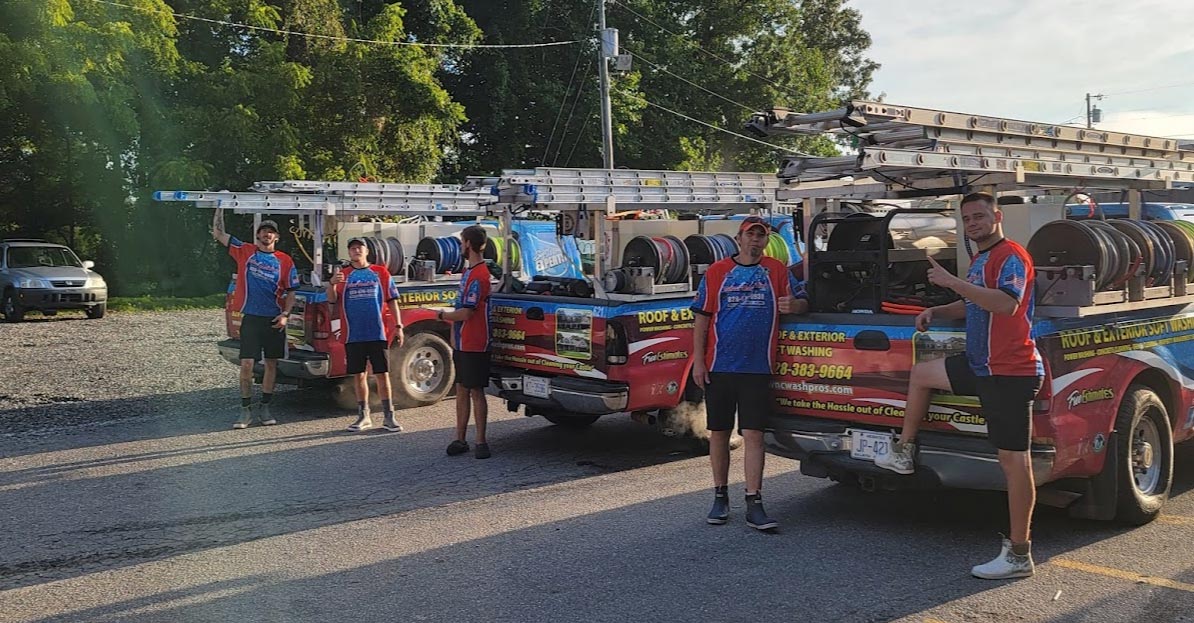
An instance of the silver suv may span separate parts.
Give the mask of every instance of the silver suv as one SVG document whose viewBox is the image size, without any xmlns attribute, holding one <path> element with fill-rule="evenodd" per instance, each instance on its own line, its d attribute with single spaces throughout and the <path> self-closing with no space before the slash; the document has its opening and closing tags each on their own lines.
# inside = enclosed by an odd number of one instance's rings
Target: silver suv
<svg viewBox="0 0 1194 623">
<path fill-rule="evenodd" d="M 80 261 L 69 247 L 38 240 L 15 239 L 0 241 L 0 312 L 8 322 L 20 322 L 28 311 L 39 311 L 51 315 L 62 309 L 83 309 L 88 318 L 102 318 L 106 311 L 107 285 L 101 275 L 91 270 L 95 266 L 93 261 Z"/>
</svg>

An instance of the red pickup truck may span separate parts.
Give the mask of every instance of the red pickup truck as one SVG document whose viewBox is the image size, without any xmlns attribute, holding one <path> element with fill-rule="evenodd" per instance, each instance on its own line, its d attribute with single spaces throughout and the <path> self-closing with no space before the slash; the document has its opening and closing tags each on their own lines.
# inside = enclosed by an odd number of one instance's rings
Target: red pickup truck
<svg viewBox="0 0 1194 623">
<path fill-rule="evenodd" d="M 452 306 L 458 293 L 457 285 L 449 280 L 431 283 L 399 284 L 399 310 L 405 330 L 405 343 L 400 347 L 391 347 L 390 355 L 393 403 L 398 409 L 429 405 L 442 400 L 454 387 L 454 374 L 449 336 L 450 324 L 436 319 L 434 309 Z M 328 304 L 323 288 L 300 287 L 288 325 L 288 346 L 286 356 L 279 361 L 277 382 L 303 386 L 322 385 L 334 388 L 338 401 L 347 408 L 356 404 L 351 385 L 346 383 L 344 346 L 339 337 L 341 323 L 337 306 Z M 225 316 L 228 338 L 217 343 L 222 357 L 231 363 L 239 365 L 239 314 L 226 305 Z M 387 327 L 391 326 L 388 307 L 385 312 Z M 258 362 L 256 372 L 261 375 L 263 366 Z"/>
</svg>

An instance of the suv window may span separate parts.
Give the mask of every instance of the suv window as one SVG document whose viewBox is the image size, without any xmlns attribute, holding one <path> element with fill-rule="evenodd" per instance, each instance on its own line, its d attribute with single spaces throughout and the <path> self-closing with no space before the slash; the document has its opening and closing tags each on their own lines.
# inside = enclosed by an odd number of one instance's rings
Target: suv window
<svg viewBox="0 0 1194 623">
<path fill-rule="evenodd" d="M 81 263 L 70 249 L 64 247 L 44 246 L 13 246 L 8 248 L 7 259 L 8 268 L 61 267 L 67 266 L 72 267 L 81 267 Z"/>
</svg>

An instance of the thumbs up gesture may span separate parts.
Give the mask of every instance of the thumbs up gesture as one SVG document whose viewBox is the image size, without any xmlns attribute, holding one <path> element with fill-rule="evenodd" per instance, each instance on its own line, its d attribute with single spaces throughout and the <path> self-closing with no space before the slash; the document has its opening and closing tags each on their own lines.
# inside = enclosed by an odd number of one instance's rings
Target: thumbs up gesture
<svg viewBox="0 0 1194 623">
<path fill-rule="evenodd" d="M 962 280 L 941 266 L 930 256 L 928 260 L 930 267 L 927 271 L 926 275 L 929 282 L 940 287 L 952 289 Z"/>
</svg>

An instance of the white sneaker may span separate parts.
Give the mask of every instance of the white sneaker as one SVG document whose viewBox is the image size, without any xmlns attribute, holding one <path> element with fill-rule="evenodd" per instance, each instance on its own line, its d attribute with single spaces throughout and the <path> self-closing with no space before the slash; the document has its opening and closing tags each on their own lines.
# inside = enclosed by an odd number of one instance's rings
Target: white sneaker
<svg viewBox="0 0 1194 623">
<path fill-rule="evenodd" d="M 1030 553 L 1022 556 L 1012 553 L 1012 544 L 1009 539 L 1003 538 L 1001 553 L 992 560 L 984 564 L 973 567 L 971 572 L 974 577 L 985 579 L 1008 579 L 1034 576 L 1034 563 Z"/>
<path fill-rule="evenodd" d="M 352 424 L 347 427 L 349 431 L 357 432 L 372 429 L 373 425 L 370 412 L 360 413 L 357 420 Z"/>
<path fill-rule="evenodd" d="M 238 420 L 233 425 L 233 429 L 244 429 L 250 426 L 253 418 L 251 406 L 242 406 Z"/>
<path fill-rule="evenodd" d="M 904 443 L 896 441 L 892 443 L 888 451 L 875 457 L 874 462 L 876 466 L 901 474 L 913 474 L 915 469 L 914 460 L 916 444 L 912 442 Z"/>
<path fill-rule="evenodd" d="M 276 419 L 272 416 L 269 404 L 263 403 L 259 405 L 259 418 L 261 421 L 262 425 L 269 426 L 274 425 L 277 423 Z"/>
</svg>

